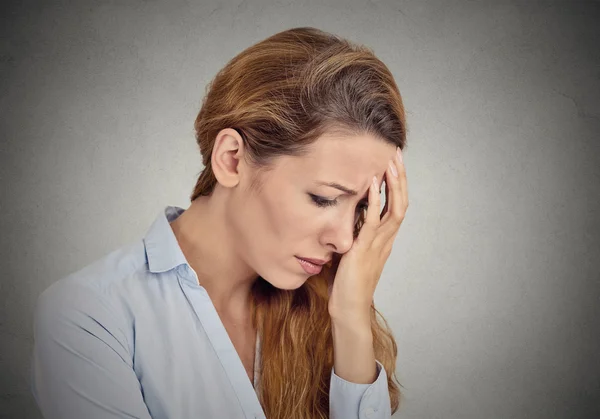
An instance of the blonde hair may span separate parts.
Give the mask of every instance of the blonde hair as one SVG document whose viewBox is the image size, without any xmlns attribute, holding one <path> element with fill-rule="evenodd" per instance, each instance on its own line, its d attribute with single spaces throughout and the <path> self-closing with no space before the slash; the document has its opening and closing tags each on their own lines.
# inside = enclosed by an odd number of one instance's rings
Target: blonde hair
<svg viewBox="0 0 600 419">
<path fill-rule="evenodd" d="M 398 88 L 390 71 L 374 54 L 372 50 L 316 28 L 300 27 L 277 33 L 243 51 L 228 62 L 208 85 L 201 109 L 195 121 L 196 140 L 205 166 L 198 179 L 190 199 L 210 195 L 217 182 L 211 167 L 211 154 L 218 131 L 228 127 L 236 129 L 243 139 L 250 163 L 260 170 L 266 172 L 277 155 L 301 156 L 306 153 L 309 145 L 325 133 L 340 132 L 351 135 L 368 134 L 404 149 L 406 141 L 405 111 Z M 333 360 L 333 344 L 328 306 L 328 279 L 336 275 L 334 266 L 326 266 L 320 274 L 311 277 L 297 290 L 281 290 L 259 277 L 252 287 L 252 321 L 261 338 L 259 398 L 266 416 L 271 419 L 312 419 L 329 417 L 329 386 Z M 387 322 L 372 303 L 371 320 L 375 355 L 387 372 L 392 412 L 397 411 L 400 396 L 399 383 L 395 374 L 397 346 Z M 355 236 L 364 221 L 364 214 L 355 227 Z"/>
</svg>

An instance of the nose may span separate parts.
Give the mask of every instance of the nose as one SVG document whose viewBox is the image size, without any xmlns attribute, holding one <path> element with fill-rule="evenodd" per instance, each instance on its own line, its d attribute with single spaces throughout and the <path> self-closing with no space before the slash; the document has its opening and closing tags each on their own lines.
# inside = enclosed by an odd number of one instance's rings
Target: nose
<svg viewBox="0 0 600 419">
<path fill-rule="evenodd" d="M 347 214 L 341 217 L 336 217 L 329 225 L 325 232 L 321 237 L 322 243 L 325 247 L 331 248 L 334 252 L 342 254 L 348 252 L 352 246 L 354 239 L 355 213 Z"/>
</svg>

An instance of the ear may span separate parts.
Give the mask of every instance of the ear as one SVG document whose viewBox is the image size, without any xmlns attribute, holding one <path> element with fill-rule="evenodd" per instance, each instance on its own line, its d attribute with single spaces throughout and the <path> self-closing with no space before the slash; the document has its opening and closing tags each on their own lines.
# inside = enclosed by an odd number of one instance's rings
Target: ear
<svg viewBox="0 0 600 419">
<path fill-rule="evenodd" d="M 240 163 L 245 152 L 243 140 L 239 133 L 235 129 L 229 128 L 225 128 L 218 132 L 213 148 L 211 158 L 211 163 L 213 172 L 218 182 L 225 187 L 234 187 L 240 182 Z"/>
</svg>

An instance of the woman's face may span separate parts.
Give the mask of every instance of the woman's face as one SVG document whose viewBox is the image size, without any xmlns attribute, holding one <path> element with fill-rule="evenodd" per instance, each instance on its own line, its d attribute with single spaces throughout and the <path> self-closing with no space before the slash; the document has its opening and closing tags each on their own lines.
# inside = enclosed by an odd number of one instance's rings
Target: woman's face
<svg viewBox="0 0 600 419">
<path fill-rule="evenodd" d="M 227 206 L 233 211 L 228 218 L 236 236 L 237 251 L 256 272 L 275 287 L 282 289 L 295 289 L 301 286 L 312 274 L 305 271 L 298 258 L 309 258 L 329 261 L 334 253 L 344 254 L 351 248 L 354 238 L 353 234 L 357 216 L 368 202 L 368 188 L 373 176 L 377 176 L 380 187 L 389 161 L 395 156 L 395 146 L 369 135 L 346 137 L 331 134 L 322 137 L 311 146 L 311 153 L 302 157 L 281 157 L 277 159 L 273 170 L 261 175 L 262 187 L 257 190 L 250 190 L 248 176 L 240 178 L 240 186 L 231 197 L 233 205 Z M 345 188 L 355 191 L 355 195 L 327 185 L 327 183 L 336 183 Z"/>
</svg>

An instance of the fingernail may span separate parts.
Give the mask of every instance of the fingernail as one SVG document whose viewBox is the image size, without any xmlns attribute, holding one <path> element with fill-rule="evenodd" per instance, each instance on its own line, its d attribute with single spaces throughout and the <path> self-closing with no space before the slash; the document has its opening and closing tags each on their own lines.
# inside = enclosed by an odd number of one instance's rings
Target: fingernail
<svg viewBox="0 0 600 419">
<path fill-rule="evenodd" d="M 397 149 L 398 160 L 401 161 L 399 162 L 403 164 L 403 159 L 401 150 L 398 146 Z"/>
</svg>

